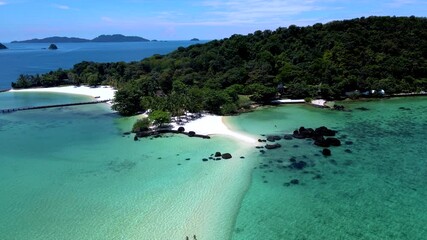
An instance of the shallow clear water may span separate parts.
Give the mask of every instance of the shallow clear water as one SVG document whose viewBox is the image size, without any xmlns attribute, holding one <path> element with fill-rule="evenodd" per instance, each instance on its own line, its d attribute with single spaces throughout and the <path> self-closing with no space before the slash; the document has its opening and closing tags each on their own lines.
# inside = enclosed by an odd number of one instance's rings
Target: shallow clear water
<svg viewBox="0 0 427 240">
<path fill-rule="evenodd" d="M 290 133 L 301 126 L 316 128 L 323 125 L 339 131 L 338 136 L 342 141 L 350 141 L 354 144 L 331 148 L 333 156 L 325 157 L 319 154 L 321 149 L 313 145 L 311 140 L 281 140 L 282 148 L 268 151 L 264 154 L 259 154 L 252 178 L 252 183 L 240 207 L 232 239 L 424 239 L 427 234 L 427 156 L 427 141 L 425 137 L 427 126 L 427 98 L 403 98 L 366 102 L 344 103 L 353 112 L 336 112 L 295 105 L 267 109 L 239 116 L 233 121 L 240 129 L 255 134 L 279 134 Z M 291 157 L 307 162 L 309 166 L 302 170 L 298 170 L 282 167 L 289 165 Z M 299 185 L 288 184 L 293 179 L 299 179 Z M 355 109 L 362 106 L 368 108 L 368 112 Z M 344 152 L 351 149 L 352 153 Z"/>
<path fill-rule="evenodd" d="M 250 180 L 250 171 L 245 164 L 245 159 L 239 159 L 240 154 L 245 154 L 245 150 L 231 140 L 219 138 L 207 140 L 177 136 L 154 139 L 145 139 L 135 142 L 132 136 L 126 136 L 122 134 L 123 127 L 129 129 L 131 121 L 120 118 L 100 105 L 17 112 L 9 114 L 0 114 L 0 148 L 2 152 L 0 163 L 0 231 L 2 239 L 181 239 L 196 234 L 201 239 L 213 239 L 212 235 L 225 239 L 232 230 L 234 216 L 243 193 L 241 190 Z M 229 152 L 235 155 L 233 160 L 203 162 L 202 158 L 208 157 L 216 151 Z M 223 229 L 219 234 L 214 232 Z"/>
</svg>

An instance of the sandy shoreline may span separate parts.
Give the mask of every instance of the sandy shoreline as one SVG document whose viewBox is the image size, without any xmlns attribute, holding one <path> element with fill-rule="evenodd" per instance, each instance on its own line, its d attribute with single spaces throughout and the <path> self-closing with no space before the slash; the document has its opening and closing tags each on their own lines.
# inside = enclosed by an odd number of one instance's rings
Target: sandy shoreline
<svg viewBox="0 0 427 240">
<path fill-rule="evenodd" d="M 76 87 L 78 86 L 62 86 L 60 87 L 40 88 L 18 89 L 12 89 L 8 91 L 11 92 L 41 92 L 56 93 L 73 94 L 89 96 L 95 98 L 97 99 L 95 100 L 112 100 L 116 91 L 115 89 L 109 86 L 94 87 L 82 86 Z"/>
<path fill-rule="evenodd" d="M 222 135 L 233 138 L 237 140 L 242 141 L 249 144 L 254 144 L 258 141 L 256 139 L 250 136 L 237 132 L 231 130 L 224 121 L 223 117 L 214 115 L 207 115 L 195 120 L 190 121 L 182 125 L 173 124 L 175 130 L 180 126 L 182 126 L 188 131 L 194 131 L 198 134 L 209 135 Z M 61 87 L 41 88 L 19 89 L 13 89 L 8 91 L 13 92 L 47 92 L 54 93 L 75 94 L 89 96 L 95 98 L 98 100 L 112 100 L 116 91 L 115 89 L 109 86 L 103 86 L 94 88 L 86 86 L 63 86 Z"/>
<path fill-rule="evenodd" d="M 173 122 L 173 129 L 177 129 L 181 126 L 185 128 L 185 131 L 193 131 L 198 134 L 207 135 L 221 135 L 233 138 L 240 141 L 240 142 L 244 142 L 248 144 L 255 144 L 258 140 L 248 135 L 231 130 L 224 120 L 224 117 L 220 116 L 212 115 L 207 114 L 197 119 L 188 122 L 182 125 L 179 125 Z"/>
</svg>

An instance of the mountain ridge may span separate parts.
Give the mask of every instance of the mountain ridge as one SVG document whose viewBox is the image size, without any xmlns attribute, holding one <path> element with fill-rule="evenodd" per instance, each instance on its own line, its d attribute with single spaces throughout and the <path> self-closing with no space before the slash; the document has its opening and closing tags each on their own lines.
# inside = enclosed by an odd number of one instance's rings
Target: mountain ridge
<svg viewBox="0 0 427 240">
<path fill-rule="evenodd" d="M 93 39 L 89 39 L 73 37 L 64 37 L 56 36 L 44 38 L 40 39 L 36 38 L 28 40 L 17 41 L 13 41 L 10 43 L 72 43 L 95 42 L 148 42 L 149 40 L 141 37 L 135 36 L 126 36 L 121 34 L 105 35 L 104 34 L 98 36 Z"/>
</svg>

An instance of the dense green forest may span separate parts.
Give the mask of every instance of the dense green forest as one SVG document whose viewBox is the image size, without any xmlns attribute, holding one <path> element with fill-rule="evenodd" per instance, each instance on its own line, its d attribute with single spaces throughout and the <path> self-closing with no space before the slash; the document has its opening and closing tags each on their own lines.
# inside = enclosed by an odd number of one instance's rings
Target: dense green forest
<svg viewBox="0 0 427 240">
<path fill-rule="evenodd" d="M 226 114 L 235 112 L 249 100 L 242 100 L 242 96 L 249 96 L 251 101 L 266 102 L 281 94 L 291 98 L 320 97 L 329 99 L 342 97 L 346 92 L 357 90 L 383 89 L 386 93 L 409 92 L 427 90 L 427 18 L 412 17 L 372 17 L 332 22 L 303 27 L 293 25 L 275 30 L 258 31 L 247 35 L 234 35 L 228 38 L 195 45 L 185 48 L 181 47 L 167 55 L 155 55 L 138 62 L 99 63 L 83 62 L 76 64 L 73 69 L 53 71 L 39 76 L 22 75 L 11 87 L 20 88 L 39 86 L 55 86 L 63 84 L 85 84 L 94 85 L 107 84 L 118 88 L 114 108 L 124 115 L 130 115 L 148 108 L 168 111 L 175 115 L 185 110 L 192 111 L 207 110 L 215 113 Z"/>
</svg>

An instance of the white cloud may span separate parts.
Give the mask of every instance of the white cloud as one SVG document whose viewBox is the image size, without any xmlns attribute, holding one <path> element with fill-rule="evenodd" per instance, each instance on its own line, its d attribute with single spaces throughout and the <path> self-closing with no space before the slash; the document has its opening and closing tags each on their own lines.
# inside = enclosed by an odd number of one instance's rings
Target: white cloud
<svg viewBox="0 0 427 240">
<path fill-rule="evenodd" d="M 0 1 L 0 7 L 2 5 L 6 5 L 7 3 L 8 2 Z"/>
<path fill-rule="evenodd" d="M 70 7 L 66 5 L 54 4 L 53 6 L 56 8 L 63 10 L 70 10 L 71 8 Z"/>
<path fill-rule="evenodd" d="M 335 0 L 272 0 L 268 1 L 262 0 L 225 0 L 221 1 L 217 0 L 209 0 L 201 3 L 200 6 L 205 7 L 206 11 L 200 18 L 198 24 L 205 22 L 209 25 L 222 25 L 249 24 L 276 23 L 280 23 L 287 19 L 296 15 L 314 11 L 325 10 L 327 7 L 321 7 L 320 3 L 330 2 Z"/>
</svg>

